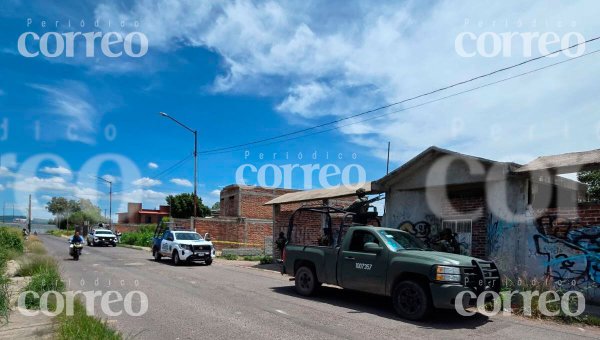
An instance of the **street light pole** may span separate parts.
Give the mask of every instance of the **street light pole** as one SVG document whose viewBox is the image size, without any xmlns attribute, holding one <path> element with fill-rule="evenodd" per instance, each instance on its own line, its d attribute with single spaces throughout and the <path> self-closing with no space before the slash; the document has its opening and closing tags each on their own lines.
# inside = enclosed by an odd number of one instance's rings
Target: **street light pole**
<svg viewBox="0 0 600 340">
<path fill-rule="evenodd" d="M 163 112 L 159 112 L 161 116 L 168 118 L 172 120 L 176 123 L 194 134 L 194 154 L 193 152 L 194 158 L 194 191 L 193 195 L 194 203 L 194 209 L 193 214 L 196 218 L 198 209 L 197 206 L 197 195 L 198 165 L 197 154 L 198 156 L 197 149 L 197 130 L 191 128 L 180 122 L 176 119 Z M 193 223 L 195 224 L 195 220 Z"/>
<path fill-rule="evenodd" d="M 109 229 L 112 230 L 112 181 L 106 180 L 105 178 L 99 177 L 95 177 L 109 184 Z"/>
</svg>

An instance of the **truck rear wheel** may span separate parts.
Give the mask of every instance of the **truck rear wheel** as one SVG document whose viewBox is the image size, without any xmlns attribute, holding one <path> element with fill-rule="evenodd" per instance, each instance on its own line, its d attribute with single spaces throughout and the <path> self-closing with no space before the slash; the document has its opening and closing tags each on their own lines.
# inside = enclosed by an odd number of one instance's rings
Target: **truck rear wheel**
<svg viewBox="0 0 600 340">
<path fill-rule="evenodd" d="M 153 253 L 154 259 L 157 263 L 158 262 L 161 260 L 161 255 L 158 250 L 154 250 Z"/>
<path fill-rule="evenodd" d="M 401 317 L 411 320 L 421 320 L 427 317 L 431 312 L 433 308 L 431 298 L 428 290 L 420 283 L 411 280 L 407 280 L 399 283 L 395 286 L 392 294 L 393 304 L 396 311 Z"/>
<path fill-rule="evenodd" d="M 295 288 L 297 292 L 301 295 L 306 296 L 310 296 L 314 294 L 317 289 L 321 284 L 317 279 L 316 275 L 312 269 L 306 266 L 302 266 L 296 270 L 295 279 Z"/>
</svg>

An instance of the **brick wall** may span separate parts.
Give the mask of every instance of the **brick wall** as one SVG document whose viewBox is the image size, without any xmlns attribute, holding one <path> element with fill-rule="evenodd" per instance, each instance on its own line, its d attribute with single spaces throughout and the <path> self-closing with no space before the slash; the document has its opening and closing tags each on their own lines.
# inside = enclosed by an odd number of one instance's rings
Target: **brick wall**
<svg viewBox="0 0 600 340">
<path fill-rule="evenodd" d="M 486 258 L 487 232 L 487 209 L 484 195 L 481 193 L 460 193 L 458 194 L 450 195 L 448 202 L 442 206 L 442 220 L 447 220 L 468 219 L 472 220 L 472 244 L 471 255 L 475 257 Z"/>
<path fill-rule="evenodd" d="M 244 243 L 249 245 L 226 244 L 223 248 L 237 248 L 241 246 L 246 247 L 262 247 L 267 237 L 272 237 L 272 220 L 255 219 L 251 219 L 232 217 L 221 217 L 217 218 L 199 218 L 195 219 L 196 232 L 202 235 L 209 233 L 212 241 L 218 244 L 220 242 Z"/>
<path fill-rule="evenodd" d="M 600 203 L 580 203 L 578 206 L 565 208 L 550 208 L 536 211 L 537 226 L 544 234 L 562 238 L 566 238 L 567 231 L 594 225 L 600 225 Z"/>
<path fill-rule="evenodd" d="M 221 191 L 220 198 L 220 216 L 240 217 L 260 219 L 272 219 L 272 207 L 263 205 L 267 202 L 286 193 L 297 191 L 289 189 L 269 188 L 250 186 L 231 185 L 226 187 Z"/>
</svg>

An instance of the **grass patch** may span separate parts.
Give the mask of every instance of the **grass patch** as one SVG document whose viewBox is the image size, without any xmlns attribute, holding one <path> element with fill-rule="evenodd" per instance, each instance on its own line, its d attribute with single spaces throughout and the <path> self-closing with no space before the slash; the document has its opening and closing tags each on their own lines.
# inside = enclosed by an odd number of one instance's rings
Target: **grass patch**
<svg viewBox="0 0 600 340">
<path fill-rule="evenodd" d="M 24 291 L 32 291 L 38 293 L 39 296 L 48 291 L 53 291 L 62 292 L 65 286 L 60 276 L 56 262 L 52 263 L 48 263 L 45 267 L 37 268 L 37 271 L 32 275 L 31 280 L 24 289 Z M 39 309 L 40 305 L 40 298 L 28 293 L 25 300 L 25 306 L 29 309 Z"/>
<path fill-rule="evenodd" d="M 572 316 L 565 314 L 561 306 L 562 297 L 568 291 L 560 288 L 556 289 L 553 282 L 549 279 L 545 279 L 520 277 L 513 281 L 507 278 L 504 281 L 500 296 L 502 304 L 506 308 L 510 308 L 513 314 L 539 319 L 548 319 L 561 322 L 568 324 L 579 323 L 594 326 L 600 326 L 600 318 L 595 316 L 582 314 L 578 316 Z M 539 295 L 531 297 L 531 308 L 529 311 L 529 306 L 525 306 L 522 294 L 514 294 L 510 301 L 504 299 L 502 292 L 514 292 L 512 291 L 523 292 L 533 292 L 537 291 L 541 294 L 548 291 L 555 291 L 558 295 L 558 300 L 551 302 L 546 301 L 546 307 L 549 312 L 558 312 L 557 316 L 547 316 L 541 313 L 541 305 L 539 303 Z M 575 295 L 569 296 L 568 304 L 570 311 L 576 311 L 578 302 Z M 491 311 L 491 305 L 486 307 Z"/>
<path fill-rule="evenodd" d="M 226 255 L 222 255 L 221 258 L 227 260 L 238 260 L 238 256 L 234 254 L 224 254 Z"/>
<path fill-rule="evenodd" d="M 87 316 L 85 307 L 80 301 L 76 300 L 74 306 L 74 316 L 67 316 L 66 313 L 59 315 L 59 325 L 57 331 L 57 339 L 63 340 L 76 339 L 118 340 L 122 338 L 121 334 L 117 331 L 110 328 L 106 323 L 106 322 L 92 316 Z"/>
<path fill-rule="evenodd" d="M 0 276 L 0 325 L 8 322 L 8 320 L 10 309 L 10 293 L 9 288 L 10 280 L 4 276 Z"/>
<path fill-rule="evenodd" d="M 31 234 L 25 242 L 25 251 L 29 253 L 39 255 L 43 255 L 47 253 L 45 248 L 43 244 L 40 239 L 36 236 Z"/>
<path fill-rule="evenodd" d="M 49 268 L 57 268 L 57 263 L 55 259 L 47 256 L 37 255 L 31 255 L 25 258 L 22 258 L 18 261 L 20 266 L 16 274 L 23 277 L 28 276 L 33 276 L 36 274 L 41 273 L 45 271 Z"/>
<path fill-rule="evenodd" d="M 73 231 L 67 232 L 67 230 L 63 230 L 55 229 L 53 230 L 48 230 L 47 233 L 51 235 L 59 237 L 64 235 L 65 236 L 69 236 L 73 234 Z"/>
<path fill-rule="evenodd" d="M 259 261 L 261 265 L 264 265 L 273 263 L 273 258 L 272 256 L 264 255 L 265 256 L 261 256 Z"/>
</svg>

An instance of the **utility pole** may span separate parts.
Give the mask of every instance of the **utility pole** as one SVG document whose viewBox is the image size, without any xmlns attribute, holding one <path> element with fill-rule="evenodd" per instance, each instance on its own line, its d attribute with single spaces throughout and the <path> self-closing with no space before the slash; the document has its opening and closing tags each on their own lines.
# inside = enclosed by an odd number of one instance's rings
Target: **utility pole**
<svg viewBox="0 0 600 340">
<path fill-rule="evenodd" d="M 168 118 L 172 120 L 176 123 L 194 134 L 194 154 L 193 152 L 194 158 L 194 193 L 193 191 L 194 198 L 193 217 L 197 216 L 198 207 L 197 190 L 198 170 L 197 147 L 197 130 L 191 128 L 185 125 L 174 118 L 163 112 L 159 112 L 161 116 Z M 195 229 L 195 219 L 192 219 L 193 222 L 191 227 Z"/>
<path fill-rule="evenodd" d="M 391 144 L 388 140 L 387 157 L 386 172 L 386 176 L 389 172 L 389 168 L 390 154 L 390 144 Z"/>
<path fill-rule="evenodd" d="M 32 221 L 31 223 L 32 217 L 32 198 L 30 193 L 29 198 L 28 215 L 28 231 L 30 235 L 31 233 L 31 227 Z"/>
<path fill-rule="evenodd" d="M 113 182 L 105 179 L 105 178 L 99 177 L 95 177 L 109 184 L 109 229 L 112 230 L 112 187 Z"/>
</svg>

